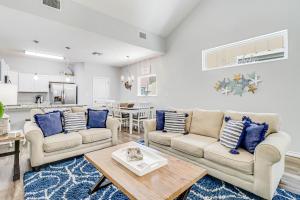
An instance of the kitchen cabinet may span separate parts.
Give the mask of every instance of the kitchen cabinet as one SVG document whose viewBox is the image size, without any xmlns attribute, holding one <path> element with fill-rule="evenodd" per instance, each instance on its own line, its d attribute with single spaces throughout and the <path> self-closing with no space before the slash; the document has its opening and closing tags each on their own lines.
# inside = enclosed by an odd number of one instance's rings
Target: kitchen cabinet
<svg viewBox="0 0 300 200">
<path fill-rule="evenodd" d="M 34 89 L 34 74 L 24 73 L 19 73 L 19 84 L 18 82 L 19 88 L 19 92 L 35 92 Z"/>
<path fill-rule="evenodd" d="M 69 79 L 66 79 L 66 77 L 62 75 L 38 75 L 38 79 L 36 81 L 34 78 L 34 74 L 27 73 L 23 73 L 11 72 L 15 83 L 19 86 L 19 92 L 42 92 L 44 93 L 49 92 L 49 82 L 63 82 L 74 83 L 75 81 L 74 77 L 69 77 Z"/>
<path fill-rule="evenodd" d="M 19 92 L 49 92 L 49 77 L 46 75 L 38 75 L 38 79 L 35 80 L 34 78 L 34 74 L 23 73 L 19 73 Z"/>
</svg>

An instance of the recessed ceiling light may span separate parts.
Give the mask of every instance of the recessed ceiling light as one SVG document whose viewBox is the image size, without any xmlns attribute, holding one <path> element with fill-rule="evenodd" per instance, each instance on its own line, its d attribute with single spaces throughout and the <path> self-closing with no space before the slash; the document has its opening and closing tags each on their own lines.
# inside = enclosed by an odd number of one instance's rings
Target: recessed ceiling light
<svg viewBox="0 0 300 200">
<path fill-rule="evenodd" d="M 65 49 L 69 50 L 72 49 L 68 46 L 66 46 Z"/>
<path fill-rule="evenodd" d="M 54 59 L 60 60 L 64 60 L 64 57 L 62 56 L 53 55 L 41 53 L 36 52 L 28 51 L 25 50 L 25 54 L 28 55 L 39 57 Z"/>
<path fill-rule="evenodd" d="M 33 40 L 34 43 L 38 44 L 40 42 L 37 40 Z"/>
<path fill-rule="evenodd" d="M 92 52 L 92 56 L 93 55 L 101 56 L 103 54 L 99 52 Z"/>
</svg>

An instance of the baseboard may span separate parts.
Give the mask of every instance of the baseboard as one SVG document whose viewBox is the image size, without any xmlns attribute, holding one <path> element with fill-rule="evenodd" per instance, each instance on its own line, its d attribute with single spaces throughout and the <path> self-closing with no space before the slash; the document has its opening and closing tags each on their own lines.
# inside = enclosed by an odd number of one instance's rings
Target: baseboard
<svg viewBox="0 0 300 200">
<path fill-rule="evenodd" d="M 295 157 L 296 158 L 300 158 L 300 152 L 297 152 L 289 151 L 285 154 L 288 156 Z"/>
</svg>

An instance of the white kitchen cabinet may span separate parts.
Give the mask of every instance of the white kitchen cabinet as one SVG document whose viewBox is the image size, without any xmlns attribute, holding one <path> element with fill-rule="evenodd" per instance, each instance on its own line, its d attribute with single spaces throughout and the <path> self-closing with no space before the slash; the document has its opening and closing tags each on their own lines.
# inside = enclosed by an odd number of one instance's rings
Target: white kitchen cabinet
<svg viewBox="0 0 300 200">
<path fill-rule="evenodd" d="M 36 81 L 34 78 L 34 74 L 24 73 L 19 73 L 18 78 L 19 92 L 49 92 L 49 82 L 65 82 L 74 83 L 75 81 L 74 77 L 69 77 L 69 82 L 64 75 L 38 75 L 38 79 Z"/>
<path fill-rule="evenodd" d="M 19 88 L 19 92 L 34 92 L 34 74 L 24 73 L 19 73 L 19 84 L 18 82 Z"/>
<path fill-rule="evenodd" d="M 38 75 L 38 79 L 36 81 L 34 78 L 34 74 L 23 73 L 19 73 L 19 92 L 49 92 L 49 76 L 45 75 Z"/>
<path fill-rule="evenodd" d="M 34 92 L 49 92 L 49 76 L 45 75 L 41 75 L 37 76 L 40 77 L 36 80 L 34 80 L 34 87 L 33 85 Z"/>
</svg>

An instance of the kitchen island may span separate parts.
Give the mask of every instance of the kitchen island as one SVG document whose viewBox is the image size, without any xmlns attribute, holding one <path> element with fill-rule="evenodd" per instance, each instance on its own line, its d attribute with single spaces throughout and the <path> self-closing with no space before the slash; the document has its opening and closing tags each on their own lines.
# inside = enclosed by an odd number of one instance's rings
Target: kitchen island
<svg viewBox="0 0 300 200">
<path fill-rule="evenodd" d="M 80 107 L 84 107 L 87 105 L 68 104 L 19 104 L 17 105 L 13 105 L 5 106 L 5 113 L 9 115 L 10 117 L 10 121 L 11 129 L 15 130 L 22 129 L 23 129 L 25 121 L 28 120 L 30 120 L 30 113 L 31 109 L 41 108 L 42 109 L 61 108 Z"/>
</svg>

